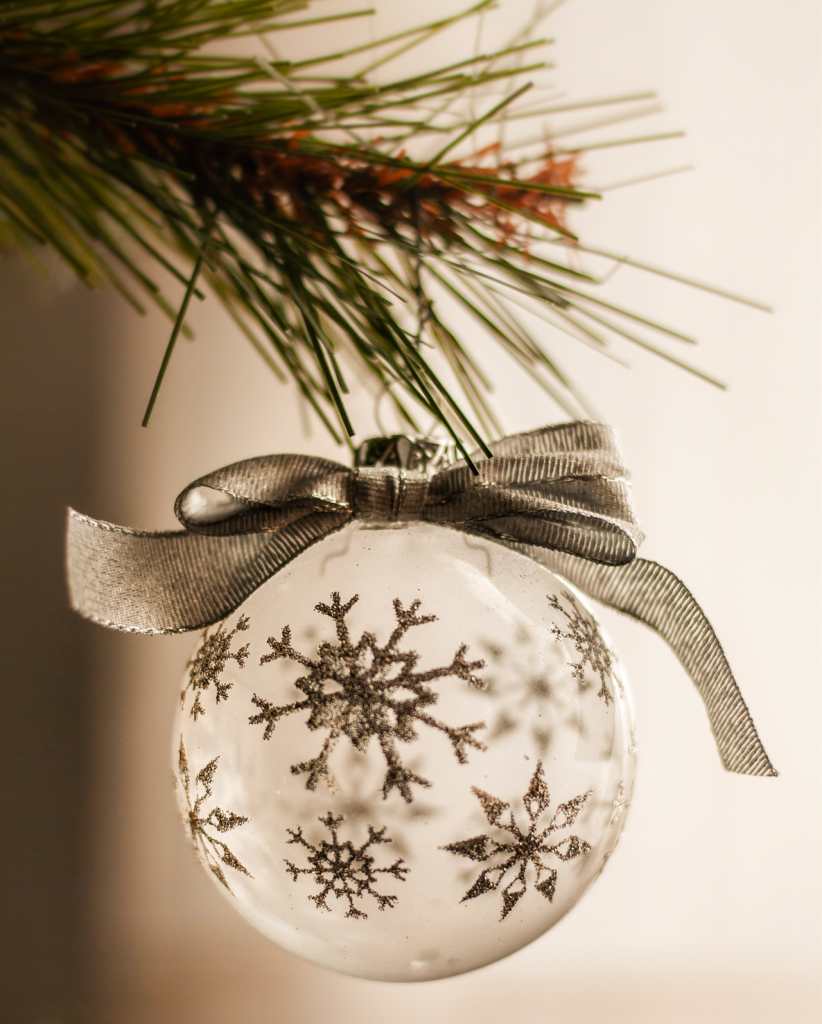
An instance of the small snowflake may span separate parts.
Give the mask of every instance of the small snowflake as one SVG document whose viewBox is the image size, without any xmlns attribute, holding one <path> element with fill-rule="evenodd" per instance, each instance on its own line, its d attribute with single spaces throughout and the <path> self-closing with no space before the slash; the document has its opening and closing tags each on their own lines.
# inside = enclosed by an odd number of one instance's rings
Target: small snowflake
<svg viewBox="0 0 822 1024">
<path fill-rule="evenodd" d="M 229 690 L 234 684 L 220 680 L 228 660 L 235 660 L 242 669 L 248 656 L 250 644 L 246 644 L 233 654 L 230 650 L 232 642 L 237 633 L 249 629 L 249 619 L 245 616 L 240 616 L 234 629 L 228 632 L 222 623 L 212 635 L 204 631 L 201 645 L 194 658 L 189 664 L 190 670 L 188 682 L 181 694 L 181 706 L 184 706 L 188 689 L 195 691 L 195 700 L 190 713 L 195 720 L 206 712 L 200 700 L 201 693 L 213 683 L 215 687 L 215 703 L 227 699 Z"/>
<path fill-rule="evenodd" d="M 300 827 L 287 830 L 290 835 L 289 844 L 299 844 L 309 851 L 308 868 L 301 868 L 286 860 L 287 870 L 296 882 L 301 874 L 310 875 L 318 886 L 322 887 L 319 893 L 307 896 L 320 909 L 331 910 L 326 901 L 329 895 L 348 901 L 346 917 L 366 919 L 368 915 L 353 904 L 367 894 L 375 898 L 381 911 L 394 906 L 398 896 L 380 894 L 373 887 L 378 874 L 388 874 L 403 882 L 409 869 L 403 867 L 403 858 L 396 860 L 390 867 L 380 868 L 374 867 L 375 859 L 368 851 L 370 847 L 393 841 L 385 836 L 385 828 L 375 829 L 368 824 L 369 838 L 361 846 L 355 847 L 351 841 L 340 842 L 338 835 L 339 826 L 345 819 L 344 815 L 334 816 L 330 810 L 326 816 L 318 819 L 330 832 L 332 841 L 323 840 L 316 846 L 311 845 L 305 838 Z"/>
<path fill-rule="evenodd" d="M 573 595 L 565 590 L 561 596 L 573 607 L 571 614 L 561 605 L 556 594 L 547 598 L 551 607 L 566 618 L 568 625 L 566 631 L 555 625 L 552 630 L 558 639 L 569 639 L 582 659 L 578 662 L 569 663 L 574 677 L 585 683 L 585 665 L 590 665 L 591 670 L 598 676 L 601 684 L 597 695 L 608 704 L 613 701 L 613 697 L 607 685 L 607 678 L 613 678 L 621 693 L 622 685 L 615 672 L 615 660 L 613 652 L 606 643 L 594 619 L 579 607 Z"/>
<path fill-rule="evenodd" d="M 372 737 L 376 737 L 387 765 L 382 789 L 384 797 L 395 787 L 408 804 L 412 801 L 411 784 L 429 787 L 432 783 L 403 766 L 396 743 L 417 740 L 416 724 L 423 724 L 443 732 L 449 738 L 459 763 L 467 762 L 467 748 L 486 749 L 472 734 L 486 725 L 482 722 L 451 728 L 426 711 L 438 701 L 438 694 L 427 682 L 449 676 L 459 677 L 478 689 L 484 684 L 471 673 L 485 665 L 482 660 L 471 662 L 465 660 L 466 644 L 460 645 L 450 665 L 415 672 L 420 656 L 418 652 L 398 650 L 398 643 L 411 627 L 435 621 L 434 615 L 418 616 L 419 599 L 405 609 L 399 599 L 393 601 L 397 624 L 386 645 L 380 648 L 374 635 L 366 632 L 354 645 L 344 618 L 359 598 L 355 596 L 343 606 L 339 593 L 334 592 L 331 605 L 319 603 L 314 610 L 335 620 L 338 643 L 322 642 L 315 661 L 292 648 L 290 627 L 284 626 L 281 639 L 267 638 L 273 653 L 261 657 L 261 664 L 287 657 L 310 670 L 294 684 L 306 697 L 289 705 L 278 706 L 254 694 L 253 702 L 261 711 L 249 719 L 251 724 L 265 724 L 264 740 L 270 738 L 279 718 L 301 711 L 309 710 L 308 729 L 329 731 L 318 757 L 291 766 L 292 774 L 307 773 L 306 789 L 314 790 L 323 778 L 332 789 L 335 783 L 329 767 L 329 757 L 341 736 L 345 735 L 358 752 L 365 752 Z"/>
<path fill-rule="evenodd" d="M 531 825 L 526 833 L 521 830 L 508 804 L 477 788 L 472 787 L 489 824 L 509 834 L 507 841 L 500 841 L 485 834 L 446 845 L 442 849 L 477 862 L 483 862 L 499 857 L 503 858 L 496 865 L 484 869 L 460 902 L 478 897 L 487 892 L 497 890 L 510 870 L 516 868 L 516 873 L 502 890 L 503 906 L 500 921 L 504 919 L 527 890 L 526 868 L 532 864 L 536 872 L 535 890 L 551 902 L 556 891 L 557 871 L 543 862 L 542 857 L 552 854 L 562 861 L 567 862 L 591 850 L 590 844 L 575 835 L 567 835 L 554 843 L 549 837 L 573 824 L 591 791 L 560 804 L 546 828 L 538 830 L 539 819 L 549 807 L 550 798 L 540 760 L 522 800 Z M 506 809 L 509 813 L 507 823 L 501 820 Z"/>
<path fill-rule="evenodd" d="M 226 888 L 232 892 L 222 869 L 221 863 L 253 878 L 224 842 L 209 833 L 209 828 L 223 834 L 246 823 L 250 819 L 215 807 L 203 816 L 202 805 L 212 794 L 212 782 L 217 769 L 219 757 L 213 759 L 196 775 L 194 791 L 192 795 L 190 770 L 181 736 L 179 752 L 179 779 L 184 796 L 186 807 L 185 819 L 195 849 L 205 864 Z"/>
</svg>

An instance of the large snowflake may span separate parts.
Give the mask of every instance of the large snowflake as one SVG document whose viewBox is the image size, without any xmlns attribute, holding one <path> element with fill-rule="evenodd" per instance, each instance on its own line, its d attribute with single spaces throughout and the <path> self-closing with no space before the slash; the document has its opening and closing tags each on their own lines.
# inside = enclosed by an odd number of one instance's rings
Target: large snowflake
<svg viewBox="0 0 822 1024">
<path fill-rule="evenodd" d="M 503 906 L 500 920 L 504 920 L 528 888 L 526 871 L 529 864 L 533 865 L 536 875 L 535 890 L 551 902 L 555 893 L 558 875 L 556 869 L 544 863 L 543 857 L 551 855 L 567 862 L 589 851 L 591 845 L 574 834 L 558 838 L 557 833 L 573 825 L 591 791 L 560 804 L 545 829 L 538 828 L 540 819 L 551 803 L 549 794 L 540 760 L 522 800 L 531 825 L 524 832 L 518 825 L 509 804 L 477 788 L 472 788 L 490 825 L 509 835 L 501 840 L 484 834 L 447 845 L 440 848 L 477 862 L 497 861 L 493 865 L 485 868 L 463 897 L 462 902 L 498 889 L 511 869 L 516 872 L 502 889 Z M 502 821 L 505 810 L 509 812 L 507 822 Z"/>
<path fill-rule="evenodd" d="M 412 800 L 411 785 L 430 786 L 429 781 L 403 766 L 396 743 L 417 740 L 416 725 L 422 724 L 443 732 L 449 738 L 459 763 L 467 762 L 467 748 L 486 749 L 473 733 L 486 726 L 484 721 L 454 728 L 433 717 L 428 710 L 438 701 L 438 693 L 426 683 L 450 675 L 467 681 L 472 687 L 483 688 L 483 682 L 472 673 L 485 665 L 482 660 L 470 662 L 465 659 L 466 644 L 459 647 L 450 665 L 418 671 L 419 652 L 398 650 L 399 642 L 411 627 L 436 621 L 433 615 L 418 616 L 419 599 L 405 609 L 398 598 L 392 602 L 398 623 L 385 646 L 379 647 L 375 635 L 365 632 L 356 644 L 352 640 L 344 618 L 358 599 L 358 595 L 343 605 L 339 593 L 334 592 L 330 606 L 320 602 L 314 610 L 334 620 L 338 643 L 321 642 L 315 661 L 292 648 L 290 627 L 284 626 L 281 639 L 267 638 L 273 652 L 262 657 L 261 664 L 283 658 L 294 660 L 309 670 L 294 683 L 306 698 L 287 705 L 276 705 L 254 694 L 253 702 L 261 711 L 248 720 L 253 724 L 265 724 L 264 739 L 269 739 L 280 718 L 304 710 L 310 711 L 306 724 L 311 731 L 326 730 L 328 734 L 317 757 L 290 767 L 293 774 L 307 773 L 306 787 L 313 791 L 323 778 L 333 788 L 334 780 L 329 767 L 329 757 L 342 735 L 347 737 L 356 750 L 364 753 L 373 736 L 377 739 L 387 766 L 382 789 L 384 797 L 395 787 L 409 804 Z"/>
<path fill-rule="evenodd" d="M 341 843 L 337 834 L 345 815 L 334 816 L 330 810 L 326 816 L 318 819 L 331 833 L 331 841 L 323 840 L 315 847 L 305 839 L 301 827 L 287 830 L 291 837 L 287 843 L 302 845 L 309 853 L 308 859 L 309 867 L 301 868 L 286 860 L 287 870 L 296 882 L 301 874 L 309 874 L 321 889 L 319 893 L 307 896 L 320 909 L 331 910 L 326 901 L 329 896 L 347 900 L 348 906 L 346 917 L 366 919 L 368 915 L 354 905 L 354 901 L 369 895 L 375 898 L 381 911 L 394 906 L 398 896 L 380 894 L 373 887 L 379 874 L 388 874 L 401 881 L 408 872 L 401 857 L 389 867 L 375 868 L 375 859 L 368 851 L 370 847 L 393 841 L 385 836 L 386 828 L 376 829 L 368 825 L 369 838 L 357 848 L 349 839 Z"/>
<path fill-rule="evenodd" d="M 564 616 L 567 622 L 567 629 L 554 626 L 553 631 L 558 638 L 565 638 L 571 641 L 581 658 L 579 662 L 569 663 L 574 677 L 585 683 L 585 667 L 589 664 L 591 669 L 599 678 L 601 684 L 597 695 L 608 704 L 614 700 L 606 681 L 612 677 L 620 687 L 620 682 L 616 674 L 614 654 L 603 638 L 594 619 L 579 607 L 573 595 L 565 590 L 561 595 L 571 606 L 571 612 L 561 605 L 556 594 L 547 598 L 553 609 Z"/>
<path fill-rule="evenodd" d="M 186 686 L 181 694 L 181 704 L 183 706 L 189 689 L 194 691 L 195 697 L 190 713 L 195 720 L 206 712 L 199 697 L 213 684 L 215 688 L 215 703 L 227 698 L 233 683 L 221 680 L 228 659 L 236 661 L 239 667 L 243 668 L 251 645 L 247 644 L 232 654 L 231 649 L 232 642 L 237 633 L 249 629 L 249 618 L 241 615 L 232 631 L 228 631 L 223 623 L 210 636 L 207 630 L 204 632 L 202 642 L 194 658 L 189 664 L 190 671 Z"/>
<path fill-rule="evenodd" d="M 246 823 L 249 819 L 218 807 L 203 812 L 203 804 L 212 796 L 212 784 L 218 765 L 219 757 L 213 759 L 195 775 L 194 790 L 192 794 L 191 775 L 182 737 L 179 752 L 179 778 L 186 806 L 185 818 L 194 847 L 206 865 L 223 885 L 232 892 L 221 866 L 226 865 L 248 876 L 253 877 L 223 841 L 212 835 L 210 829 L 223 834 Z"/>
</svg>

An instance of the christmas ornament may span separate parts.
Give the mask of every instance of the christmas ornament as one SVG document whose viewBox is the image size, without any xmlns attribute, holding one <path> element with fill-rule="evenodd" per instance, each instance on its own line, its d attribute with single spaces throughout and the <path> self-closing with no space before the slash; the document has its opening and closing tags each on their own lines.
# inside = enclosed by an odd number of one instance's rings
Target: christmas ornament
<svg viewBox="0 0 822 1024">
<path fill-rule="evenodd" d="M 572 422 L 493 443 L 493 459 L 449 464 L 446 447 L 402 438 L 378 439 L 361 447 L 355 469 L 303 456 L 271 456 L 239 463 L 194 482 L 175 506 L 186 530 L 170 534 L 139 534 L 70 513 L 69 580 L 75 609 L 107 625 L 144 632 L 171 632 L 206 627 L 184 677 L 174 744 L 179 793 L 192 842 L 216 883 L 254 925 L 290 950 L 341 971 L 384 980 L 425 980 L 468 971 L 512 952 L 542 933 L 571 908 L 598 875 L 618 838 L 633 789 L 635 743 L 630 701 L 623 671 L 579 590 L 644 620 L 668 639 L 702 693 L 726 768 L 751 774 L 774 774 L 714 633 L 684 585 L 663 567 L 634 557 L 641 538 L 630 503 L 626 477 L 611 430 L 598 424 Z"/>
<path fill-rule="evenodd" d="M 318 543 L 255 591 L 228 620 L 205 633 L 184 679 L 175 744 L 185 811 L 202 860 L 246 918 L 281 945 L 326 966 L 371 978 L 401 981 L 429 979 L 469 970 L 512 952 L 545 931 L 569 909 L 597 876 L 616 841 L 625 817 L 614 809 L 633 789 L 633 730 L 628 695 L 614 656 L 579 594 L 537 562 L 494 541 L 421 523 L 398 527 L 355 522 Z M 209 797 L 192 819 L 189 763 L 206 771 Z"/>
</svg>

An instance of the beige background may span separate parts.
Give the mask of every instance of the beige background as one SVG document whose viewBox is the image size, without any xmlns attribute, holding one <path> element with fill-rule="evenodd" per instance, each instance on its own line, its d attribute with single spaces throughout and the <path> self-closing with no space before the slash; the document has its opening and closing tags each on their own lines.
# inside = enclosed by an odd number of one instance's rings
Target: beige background
<svg viewBox="0 0 822 1024">
<path fill-rule="evenodd" d="M 671 652 L 641 625 L 602 612 L 633 685 L 640 730 L 639 780 L 626 832 L 603 877 L 568 918 L 531 947 L 481 972 L 423 986 L 382 985 L 334 975 L 281 952 L 242 921 L 198 868 L 179 823 L 170 781 L 169 739 L 178 683 L 193 640 L 123 636 L 71 621 L 71 666 L 56 647 L 48 669 L 53 680 L 65 666 L 82 696 L 44 710 L 18 689 L 20 730 L 28 722 L 24 769 L 12 768 L 12 789 L 52 771 L 55 815 L 78 826 L 61 848 L 42 839 L 50 827 L 18 799 L 20 852 L 12 867 L 11 959 L 17 1021 L 46 1021 L 46 1013 L 117 1024 L 285 1024 L 458 1021 L 528 1024 L 812 1022 L 818 1020 L 820 792 L 819 735 L 819 10 L 810 0 L 572 0 L 547 21 L 557 68 L 547 76 L 572 97 L 589 97 L 656 88 L 667 109 L 630 125 L 600 129 L 600 139 L 685 127 L 687 138 L 590 155 L 586 181 L 595 187 L 692 163 L 696 170 L 611 192 L 602 204 L 574 215 L 572 226 L 590 243 L 613 248 L 774 305 L 772 316 L 624 268 L 608 283 L 606 294 L 700 338 L 693 361 L 732 385 L 724 394 L 648 356 L 624 348 L 631 371 L 598 359 L 560 335 L 545 338 L 585 384 L 598 416 L 619 428 L 647 538 L 642 552 L 681 574 L 700 600 L 722 639 L 780 779 L 732 777 L 721 769 L 699 699 Z M 82 295 L 68 283 L 36 284 L 11 267 L 4 280 L 4 337 L 17 370 L 8 447 L 44 456 L 47 473 L 29 473 L 29 491 L 51 509 L 72 502 L 93 516 L 143 529 L 174 527 L 172 499 L 189 480 L 228 462 L 273 451 L 303 451 L 346 459 L 317 427 L 306 437 L 292 390 L 278 385 L 211 299 L 191 314 L 198 341 L 179 345 L 150 430 L 138 426 L 169 327 L 158 315 L 139 319 L 110 295 Z M 495 367 L 498 411 L 508 431 L 565 418 L 511 369 Z M 459 4 L 379 2 L 377 35 Z M 60 520 L 44 513 L 40 580 L 54 592 Z M 503 0 L 500 13 L 485 19 L 486 47 L 529 8 L 516 0 Z M 468 30 L 425 53 L 432 62 L 475 45 Z M 11 609 L 35 621 L 44 606 L 33 582 Z M 353 405 L 363 437 L 373 431 L 373 402 L 362 394 Z M 57 913 L 55 929 L 25 945 L 36 921 Z M 55 755 L 71 719 L 73 747 Z M 25 868 L 49 862 L 41 881 Z M 72 773 L 72 750 L 86 766 Z M 488 365 L 492 350 L 476 341 Z"/>
</svg>

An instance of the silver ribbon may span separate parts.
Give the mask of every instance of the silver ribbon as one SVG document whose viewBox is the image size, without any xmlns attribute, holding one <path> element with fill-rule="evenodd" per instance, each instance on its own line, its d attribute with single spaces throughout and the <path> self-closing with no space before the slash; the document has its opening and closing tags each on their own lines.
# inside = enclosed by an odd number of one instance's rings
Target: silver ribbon
<svg viewBox="0 0 822 1024">
<path fill-rule="evenodd" d="M 113 628 L 142 633 L 177 633 L 203 628 L 227 617 L 258 587 L 306 549 L 356 518 L 387 521 L 422 521 L 494 538 L 535 558 L 597 600 L 635 617 L 658 631 L 677 654 L 703 698 L 724 765 L 728 770 L 749 775 L 775 775 L 711 624 L 684 584 L 664 567 L 635 556 L 643 537 L 634 515 L 627 476 L 612 429 L 600 424 L 575 422 L 508 437 L 490 445 L 494 459 L 476 458 L 477 474 L 462 461 L 433 474 L 387 466 L 349 468 L 332 461 L 301 455 L 272 455 L 235 463 L 192 482 L 178 498 L 174 509 L 185 530 L 146 534 L 94 520 L 69 509 L 67 541 L 67 574 L 72 607 L 84 617 Z"/>
</svg>

